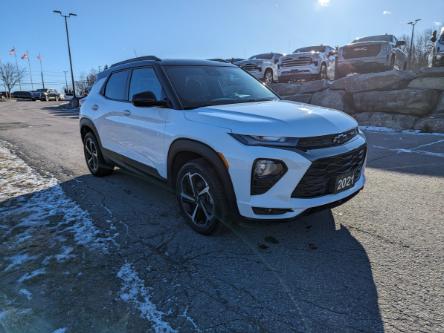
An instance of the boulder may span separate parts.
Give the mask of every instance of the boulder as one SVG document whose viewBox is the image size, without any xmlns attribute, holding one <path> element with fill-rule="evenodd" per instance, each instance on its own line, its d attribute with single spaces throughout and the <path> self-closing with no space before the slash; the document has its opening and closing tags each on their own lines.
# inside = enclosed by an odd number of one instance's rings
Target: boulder
<svg viewBox="0 0 444 333">
<path fill-rule="evenodd" d="M 444 133 L 444 117 L 442 116 L 429 116 L 431 117 L 422 118 L 417 121 L 414 126 L 414 129 L 420 130 L 426 132 L 437 132 Z"/>
<path fill-rule="evenodd" d="M 435 67 L 431 68 L 422 68 L 417 71 L 416 72 L 416 76 L 419 77 L 444 77 L 444 67 Z"/>
<path fill-rule="evenodd" d="M 415 123 L 419 118 L 414 116 L 409 115 L 395 114 L 379 112 L 378 113 L 365 112 L 361 113 L 353 114 L 353 117 L 357 120 L 360 125 L 370 126 L 385 127 L 391 128 L 399 130 L 406 129 L 412 129 Z"/>
<path fill-rule="evenodd" d="M 301 88 L 301 84 L 299 83 L 274 83 L 270 85 L 270 88 L 279 95 L 282 96 L 287 96 L 296 94 L 300 93 Z"/>
<path fill-rule="evenodd" d="M 435 90 L 413 89 L 401 89 L 403 90 L 379 91 L 362 92 L 353 94 L 353 102 L 355 110 L 362 112 L 382 112 L 397 113 L 421 116 L 428 114 L 434 109 L 438 99 L 438 94 Z"/>
<path fill-rule="evenodd" d="M 358 92 L 374 90 L 380 90 L 401 89 L 406 87 L 411 80 L 415 78 L 414 72 L 400 71 L 393 70 L 379 73 L 372 73 L 348 76 L 334 81 L 331 85 L 331 89 L 344 90 L 348 92 Z"/>
<path fill-rule="evenodd" d="M 438 102 L 436 107 L 434 111 L 435 114 L 444 114 L 444 92 L 442 92 L 438 100 Z"/>
<path fill-rule="evenodd" d="M 409 88 L 428 89 L 444 90 L 444 76 L 440 77 L 419 77 L 411 81 L 408 86 Z"/>
<path fill-rule="evenodd" d="M 326 80 L 314 80 L 316 81 L 311 81 L 305 82 L 301 84 L 301 93 L 313 93 L 321 91 L 327 89 L 329 86 L 329 82 Z"/>
<path fill-rule="evenodd" d="M 306 103 L 310 103 L 312 96 L 312 94 L 293 94 L 295 95 L 281 96 L 283 99 L 293 101 Z"/>
<path fill-rule="evenodd" d="M 341 90 L 334 90 L 329 89 L 314 93 L 311 100 L 311 104 L 326 107 L 343 111 L 345 109 L 344 105 L 344 101 L 345 91 Z"/>
</svg>

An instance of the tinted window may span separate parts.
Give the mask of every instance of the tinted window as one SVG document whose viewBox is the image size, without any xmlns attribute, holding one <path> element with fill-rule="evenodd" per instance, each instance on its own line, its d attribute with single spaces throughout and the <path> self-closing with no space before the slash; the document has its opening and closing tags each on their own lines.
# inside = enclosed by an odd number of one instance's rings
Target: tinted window
<svg viewBox="0 0 444 333">
<path fill-rule="evenodd" d="M 307 47 L 298 49 L 294 51 L 294 53 L 303 52 L 324 52 L 325 50 L 325 46 L 310 46 L 312 47 Z"/>
<path fill-rule="evenodd" d="M 185 108 L 191 108 L 214 105 L 276 100 L 278 97 L 262 84 L 244 71 L 237 67 L 201 66 L 166 66 L 167 73 L 172 84 Z"/>
<path fill-rule="evenodd" d="M 391 42 L 392 40 L 392 36 L 390 35 L 381 35 L 377 36 L 372 36 L 355 39 L 352 43 L 370 41 L 382 41 Z"/>
<path fill-rule="evenodd" d="M 120 100 L 127 100 L 126 87 L 129 71 L 121 71 L 112 74 L 107 83 L 105 91 L 105 96 L 111 99 Z"/>
<path fill-rule="evenodd" d="M 248 59 L 253 60 L 260 59 L 263 60 L 270 60 L 273 56 L 273 54 L 272 53 L 268 53 L 266 54 L 261 54 L 253 56 Z"/>
<path fill-rule="evenodd" d="M 151 68 L 142 68 L 138 69 L 134 69 L 132 74 L 130 86 L 130 91 L 129 95 L 131 100 L 134 95 L 138 93 L 143 92 L 149 91 L 153 92 L 157 100 L 163 100 L 164 96 L 161 85 L 153 69 Z"/>
</svg>

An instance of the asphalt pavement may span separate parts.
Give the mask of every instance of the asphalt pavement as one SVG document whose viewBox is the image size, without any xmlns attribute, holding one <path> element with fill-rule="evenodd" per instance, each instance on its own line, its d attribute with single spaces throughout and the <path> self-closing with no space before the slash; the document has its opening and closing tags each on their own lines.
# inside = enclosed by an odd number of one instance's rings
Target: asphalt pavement
<svg viewBox="0 0 444 333">
<path fill-rule="evenodd" d="M 257 222 L 232 225 L 223 233 L 209 237 L 196 234 L 183 222 L 172 191 L 156 181 L 144 181 L 120 169 L 107 178 L 95 178 L 88 173 L 84 160 L 79 132 L 78 113 L 54 102 L 4 102 L 0 107 L 0 333 L 32 332 L 298 332 L 444 332 L 444 135 L 398 132 L 375 128 L 365 128 L 369 147 L 366 187 L 360 194 L 343 206 L 286 222 Z"/>
</svg>

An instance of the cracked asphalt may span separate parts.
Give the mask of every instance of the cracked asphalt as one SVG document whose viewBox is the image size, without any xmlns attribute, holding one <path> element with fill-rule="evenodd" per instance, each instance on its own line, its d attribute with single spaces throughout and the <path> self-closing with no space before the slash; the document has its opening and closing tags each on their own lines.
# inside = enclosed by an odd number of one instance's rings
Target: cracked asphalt
<svg viewBox="0 0 444 333">
<path fill-rule="evenodd" d="M 366 188 L 356 197 L 341 207 L 298 218 L 291 222 L 235 224 L 221 234 L 209 238 L 196 234 L 184 223 L 172 192 L 156 181 L 142 181 L 120 169 L 107 178 L 95 178 L 88 173 L 83 156 L 76 111 L 68 110 L 56 103 L 24 102 L 0 102 L 0 168 L 0 243 L 0 333 L 25 332 L 382 332 L 444 332 L 444 135 L 366 131 L 369 147 Z M 78 229 L 91 237 L 79 239 Z M 43 206 L 45 215 L 37 209 Z"/>
</svg>

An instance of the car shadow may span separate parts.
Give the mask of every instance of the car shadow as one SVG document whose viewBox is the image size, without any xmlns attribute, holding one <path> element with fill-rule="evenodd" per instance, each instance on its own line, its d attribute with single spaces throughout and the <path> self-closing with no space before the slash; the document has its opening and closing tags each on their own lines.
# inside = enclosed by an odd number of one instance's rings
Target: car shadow
<svg viewBox="0 0 444 333">
<path fill-rule="evenodd" d="M 174 194 L 158 181 L 145 182 L 118 169 L 113 176 L 100 178 L 84 175 L 33 193 L 0 202 L 0 249 L 4 255 L 0 259 L 0 276 L 1 286 L 0 309 L 32 309 L 33 318 L 28 320 L 38 327 L 42 322 L 53 327 L 68 327 L 70 331 L 118 332 L 127 331 L 135 332 L 146 331 L 152 325 L 145 313 L 150 306 L 163 313 L 162 320 L 178 330 L 186 331 L 275 332 L 363 331 L 380 332 L 384 331 L 378 303 L 378 297 L 368 256 L 362 245 L 344 225 L 337 225 L 330 210 L 299 218 L 291 222 L 256 222 L 227 225 L 226 231 L 210 237 L 197 234 L 186 225 L 178 210 Z M 34 258 L 13 269 L 6 269 L 9 258 L 20 253 Z M 125 287 L 121 272 L 132 268 L 131 293 L 124 293 Z M 68 259 L 62 261 L 46 259 L 55 257 L 66 248 L 71 248 Z M 43 267 L 43 273 L 33 278 L 23 280 L 24 274 L 35 272 Z M 99 238 L 99 244 L 107 244 L 106 252 L 89 244 Z M 20 295 L 24 289 L 35 295 L 31 299 Z M 76 229 L 82 231 L 80 236 L 75 234 Z"/>
<path fill-rule="evenodd" d="M 42 110 L 44 110 L 48 111 L 51 115 L 69 118 L 74 119 L 78 119 L 79 117 L 79 108 L 70 108 L 69 106 L 69 103 L 68 103 L 63 104 L 49 105 L 42 107 Z"/>
</svg>

